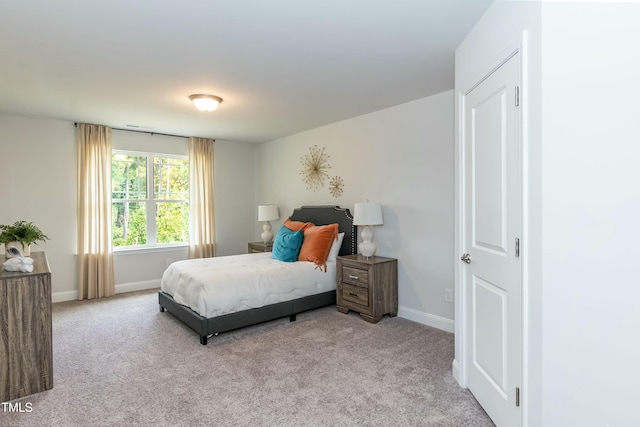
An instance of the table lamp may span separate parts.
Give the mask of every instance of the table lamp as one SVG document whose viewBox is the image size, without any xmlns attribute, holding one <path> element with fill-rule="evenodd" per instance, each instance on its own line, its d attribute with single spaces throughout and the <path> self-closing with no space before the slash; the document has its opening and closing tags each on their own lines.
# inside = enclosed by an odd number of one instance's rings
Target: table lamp
<svg viewBox="0 0 640 427">
<path fill-rule="evenodd" d="M 269 221 L 279 219 L 279 214 L 277 205 L 258 205 L 258 221 L 263 222 L 264 220 L 263 229 L 263 233 L 260 235 L 264 243 L 267 244 L 271 242 L 274 236 L 271 231 L 272 227 Z"/>
</svg>

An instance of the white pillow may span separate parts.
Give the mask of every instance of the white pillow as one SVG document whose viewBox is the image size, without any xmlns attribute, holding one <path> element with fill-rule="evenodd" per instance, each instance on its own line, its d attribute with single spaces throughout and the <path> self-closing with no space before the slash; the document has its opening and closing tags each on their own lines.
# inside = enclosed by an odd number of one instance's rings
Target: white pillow
<svg viewBox="0 0 640 427">
<path fill-rule="evenodd" d="M 334 260 L 336 259 L 341 248 L 345 233 L 342 232 L 338 234 L 338 239 L 333 241 L 332 246 L 328 255 L 327 260 Z"/>
</svg>

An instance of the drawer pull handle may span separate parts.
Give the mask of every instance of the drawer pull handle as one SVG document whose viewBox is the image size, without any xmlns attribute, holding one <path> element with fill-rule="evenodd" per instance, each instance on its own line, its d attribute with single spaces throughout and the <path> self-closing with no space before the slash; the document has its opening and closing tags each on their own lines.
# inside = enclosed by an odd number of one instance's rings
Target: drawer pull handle
<svg viewBox="0 0 640 427">
<path fill-rule="evenodd" d="M 350 296 L 354 297 L 358 297 L 358 294 L 354 293 L 349 293 Z"/>
<path fill-rule="evenodd" d="M 354 275 L 349 275 L 349 278 L 355 280 L 359 280 L 359 277 Z"/>
</svg>

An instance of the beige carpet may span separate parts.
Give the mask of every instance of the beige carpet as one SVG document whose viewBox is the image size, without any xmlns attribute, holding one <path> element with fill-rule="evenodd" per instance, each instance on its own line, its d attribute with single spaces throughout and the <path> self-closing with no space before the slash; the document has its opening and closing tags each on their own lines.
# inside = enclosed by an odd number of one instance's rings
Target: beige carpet
<svg viewBox="0 0 640 427">
<path fill-rule="evenodd" d="M 300 314 L 294 323 L 287 318 L 223 334 L 210 339 L 207 346 L 200 345 L 198 336 L 169 313 L 159 313 L 156 293 L 147 291 L 121 295 L 107 299 L 54 304 L 53 315 L 54 355 L 54 389 L 18 400 L 24 408 L 30 402 L 32 412 L 12 413 L 0 410 L 0 426 L 254 426 L 493 426 L 490 420 L 468 391 L 460 388 L 452 377 L 453 335 L 400 318 L 385 317 L 375 326 L 364 321 L 355 313 L 341 314 L 333 306 Z"/>
</svg>

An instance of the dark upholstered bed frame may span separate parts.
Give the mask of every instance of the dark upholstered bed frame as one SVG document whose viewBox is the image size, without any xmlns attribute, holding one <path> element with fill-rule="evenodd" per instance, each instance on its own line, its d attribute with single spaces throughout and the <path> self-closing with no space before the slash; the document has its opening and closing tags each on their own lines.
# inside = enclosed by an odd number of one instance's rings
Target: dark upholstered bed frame
<svg viewBox="0 0 640 427">
<path fill-rule="evenodd" d="M 167 310 L 200 335 L 200 343 L 205 346 L 209 337 L 215 334 L 289 316 L 291 321 L 295 321 L 298 313 L 336 303 L 336 290 L 332 291 L 243 311 L 210 318 L 203 317 L 188 307 L 175 302 L 172 296 L 162 291 L 159 292 L 159 303 L 161 312 Z M 356 254 L 357 229 L 353 224 L 353 218 L 348 209 L 332 206 L 305 206 L 295 209 L 290 218 L 296 221 L 311 222 L 316 225 L 339 224 L 339 231 L 346 233 L 338 255 Z"/>
</svg>

